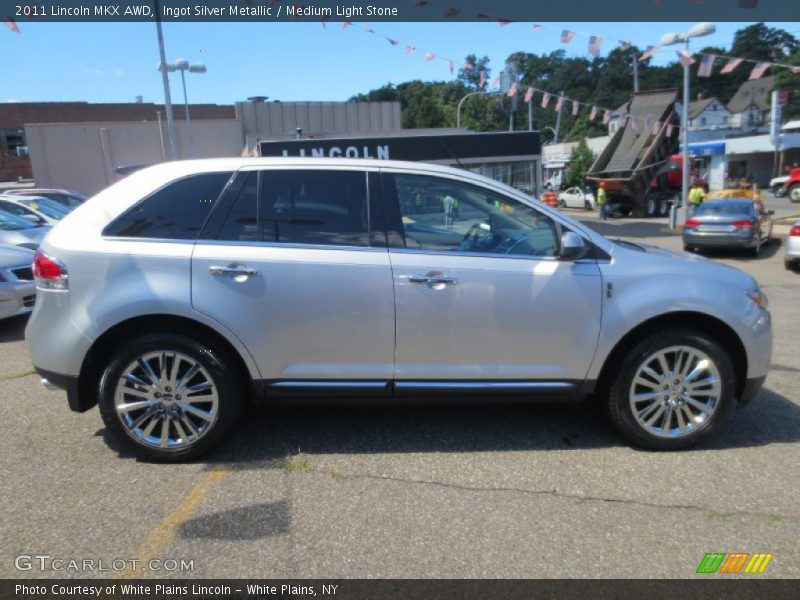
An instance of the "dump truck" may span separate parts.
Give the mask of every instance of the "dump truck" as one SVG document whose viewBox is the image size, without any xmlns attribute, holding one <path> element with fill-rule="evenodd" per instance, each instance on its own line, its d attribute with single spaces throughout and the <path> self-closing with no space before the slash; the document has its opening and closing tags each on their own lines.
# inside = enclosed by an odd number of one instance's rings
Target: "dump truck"
<svg viewBox="0 0 800 600">
<path fill-rule="evenodd" d="M 678 99 L 678 91 L 673 89 L 635 93 L 620 111 L 628 115 L 627 127 L 619 127 L 587 173 L 586 182 L 596 189 L 602 180 L 605 184 L 609 205 L 613 212 L 635 216 L 655 216 L 667 214 L 671 204 L 678 196 L 674 188 L 670 186 L 667 169 L 670 157 L 677 152 L 679 144 L 679 120 L 675 104 Z"/>
</svg>

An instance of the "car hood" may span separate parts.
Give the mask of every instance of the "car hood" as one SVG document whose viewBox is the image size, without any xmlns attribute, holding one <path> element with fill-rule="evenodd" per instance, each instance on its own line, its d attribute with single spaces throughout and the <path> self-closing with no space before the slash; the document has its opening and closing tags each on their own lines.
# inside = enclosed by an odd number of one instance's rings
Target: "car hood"
<svg viewBox="0 0 800 600">
<path fill-rule="evenodd" d="M 617 240 L 613 240 L 613 246 L 612 257 L 622 260 L 638 261 L 637 268 L 647 269 L 650 274 L 655 270 L 674 273 L 679 272 L 691 277 L 710 278 L 719 281 L 725 281 L 744 290 L 758 289 L 758 282 L 754 277 L 734 267 L 687 252 L 672 250 L 653 245 Z"/>
<path fill-rule="evenodd" d="M 25 264 L 33 263 L 34 251 L 29 249 L 7 244 L 0 244 L 0 268 L 4 268 L 13 267 Z"/>
</svg>

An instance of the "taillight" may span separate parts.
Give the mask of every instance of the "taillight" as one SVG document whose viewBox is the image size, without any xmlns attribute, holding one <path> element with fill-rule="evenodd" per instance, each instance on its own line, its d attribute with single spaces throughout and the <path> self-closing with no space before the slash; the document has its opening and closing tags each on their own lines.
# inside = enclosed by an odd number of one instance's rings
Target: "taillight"
<svg viewBox="0 0 800 600">
<path fill-rule="evenodd" d="M 800 225 L 794 225 L 790 228 L 789 235 L 792 236 L 800 236 Z"/>
<path fill-rule="evenodd" d="M 49 256 L 40 249 L 38 249 L 34 257 L 33 268 L 36 285 L 43 288 L 56 289 L 67 289 L 68 285 L 68 277 L 67 270 L 64 264 L 59 260 Z"/>
<path fill-rule="evenodd" d="M 684 228 L 690 228 L 690 229 L 698 227 L 700 225 L 700 221 L 696 219 L 687 219 L 684 225 Z"/>
<path fill-rule="evenodd" d="M 744 219 L 742 220 L 737 220 L 732 223 L 733 227 L 737 229 L 752 228 L 756 224 L 750 220 Z"/>
</svg>

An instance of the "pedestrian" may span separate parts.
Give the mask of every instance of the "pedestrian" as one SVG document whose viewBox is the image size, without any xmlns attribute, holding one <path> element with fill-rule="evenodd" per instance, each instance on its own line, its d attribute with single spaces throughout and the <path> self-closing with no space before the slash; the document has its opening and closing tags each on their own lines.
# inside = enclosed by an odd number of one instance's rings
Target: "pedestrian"
<svg viewBox="0 0 800 600">
<path fill-rule="evenodd" d="M 703 202 L 704 198 L 704 191 L 702 187 L 697 184 L 694 184 L 689 193 L 689 203 L 692 213 L 693 213 L 699 205 Z"/>
<path fill-rule="evenodd" d="M 600 214 L 600 218 L 603 222 L 607 219 L 607 197 L 605 188 L 606 182 L 604 181 L 600 181 L 597 193 L 597 197 L 596 202 L 599 207 Z"/>
</svg>

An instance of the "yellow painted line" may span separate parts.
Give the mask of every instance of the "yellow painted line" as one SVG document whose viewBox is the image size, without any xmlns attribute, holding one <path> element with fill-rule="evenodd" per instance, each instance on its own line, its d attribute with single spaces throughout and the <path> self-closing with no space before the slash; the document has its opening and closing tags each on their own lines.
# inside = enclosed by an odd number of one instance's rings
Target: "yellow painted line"
<svg viewBox="0 0 800 600">
<path fill-rule="evenodd" d="M 177 506 L 152 532 L 148 538 L 137 551 L 136 557 L 139 561 L 140 568 L 146 569 L 149 561 L 159 556 L 174 538 L 180 525 L 190 519 L 209 492 L 225 478 L 230 472 L 230 468 L 218 468 L 211 471 L 190 490 Z M 132 579 L 142 575 L 147 571 L 136 571 L 130 568 L 117 574 L 117 579 Z"/>
<path fill-rule="evenodd" d="M 762 573 L 764 572 L 767 566 L 773 557 L 773 555 L 771 554 L 766 554 L 764 560 L 760 566 L 760 568 L 759 572 Z"/>
</svg>

